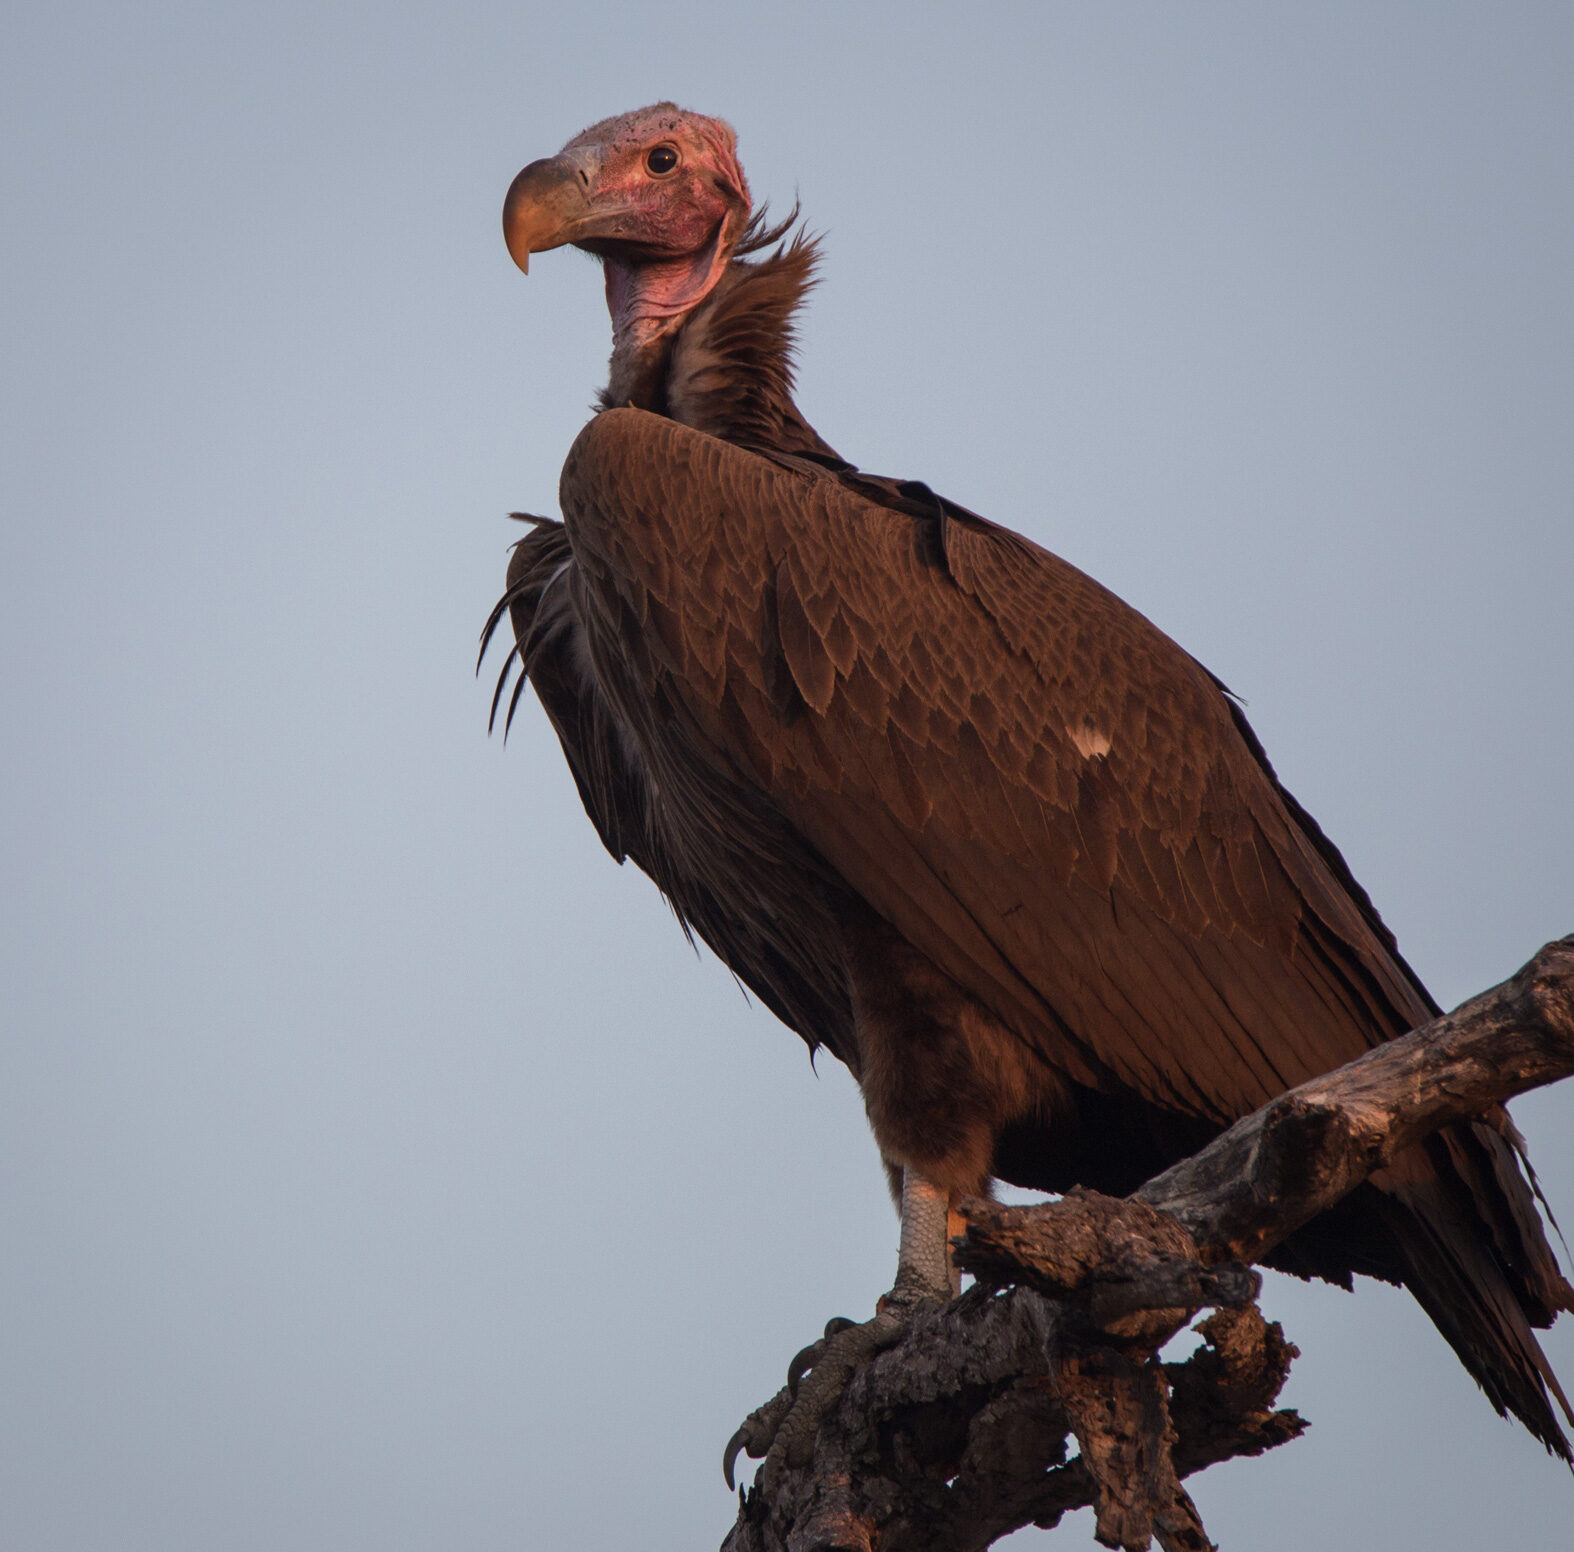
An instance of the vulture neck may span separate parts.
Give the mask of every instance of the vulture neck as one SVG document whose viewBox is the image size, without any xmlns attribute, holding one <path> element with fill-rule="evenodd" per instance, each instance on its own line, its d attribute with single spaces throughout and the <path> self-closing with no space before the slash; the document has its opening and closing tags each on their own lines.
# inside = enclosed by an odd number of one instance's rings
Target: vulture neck
<svg viewBox="0 0 1574 1552">
<path fill-rule="evenodd" d="M 603 408 L 630 406 L 645 409 L 736 445 L 811 458 L 838 467 L 850 467 L 811 427 L 793 401 L 793 363 L 796 315 L 814 281 L 816 243 L 800 238 L 755 263 L 733 258 L 710 293 L 686 315 L 615 330 L 609 381 L 599 398 Z"/>
<path fill-rule="evenodd" d="M 631 406 L 666 415 L 666 381 L 674 335 L 681 326 L 683 320 L 663 320 L 660 325 L 642 322 L 615 329 L 608 383 L 599 396 L 602 408 Z"/>
</svg>

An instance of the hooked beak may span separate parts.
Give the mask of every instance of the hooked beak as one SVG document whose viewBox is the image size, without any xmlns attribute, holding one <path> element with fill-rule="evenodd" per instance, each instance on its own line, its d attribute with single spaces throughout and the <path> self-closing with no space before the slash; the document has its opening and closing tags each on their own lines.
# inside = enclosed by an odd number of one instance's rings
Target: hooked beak
<svg viewBox="0 0 1574 1552">
<path fill-rule="evenodd" d="M 530 254 L 546 251 L 591 234 L 592 212 L 589 197 L 600 162 L 593 148 L 582 148 L 528 164 L 513 180 L 506 197 L 503 212 L 503 231 L 510 255 L 521 270 L 528 274 Z"/>
</svg>

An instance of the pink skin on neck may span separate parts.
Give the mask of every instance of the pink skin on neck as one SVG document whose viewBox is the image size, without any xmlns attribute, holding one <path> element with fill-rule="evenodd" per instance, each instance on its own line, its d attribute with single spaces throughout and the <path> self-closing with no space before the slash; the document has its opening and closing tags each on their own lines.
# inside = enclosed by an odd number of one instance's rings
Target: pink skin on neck
<svg viewBox="0 0 1574 1552">
<path fill-rule="evenodd" d="M 706 246 L 697 253 L 670 260 L 632 264 L 610 255 L 603 260 L 606 300 L 612 323 L 615 354 L 631 345 L 636 348 L 660 336 L 673 323 L 692 311 L 712 290 L 726 267 L 727 257 L 719 226 Z"/>
</svg>

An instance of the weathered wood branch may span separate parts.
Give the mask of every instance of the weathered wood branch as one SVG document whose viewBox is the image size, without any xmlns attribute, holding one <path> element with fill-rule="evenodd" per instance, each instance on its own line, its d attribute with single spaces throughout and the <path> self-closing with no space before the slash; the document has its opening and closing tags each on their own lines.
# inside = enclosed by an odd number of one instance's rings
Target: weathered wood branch
<svg viewBox="0 0 1574 1552">
<path fill-rule="evenodd" d="M 1574 1073 L 1574 936 L 1547 945 L 1515 977 L 1441 1018 L 1275 1100 L 1122 1201 L 1079 1190 L 1046 1205 L 1012 1209 L 983 1201 L 966 1204 L 967 1232 L 956 1244 L 959 1261 L 979 1282 L 957 1302 L 917 1318 L 905 1339 L 857 1372 L 820 1428 L 811 1464 L 783 1471 L 768 1496 L 758 1482 L 744 1498 L 723 1552 L 968 1552 L 1026 1524 L 1053 1526 L 1068 1509 L 1094 1504 L 1100 1542 L 1137 1551 L 1156 1539 L 1165 1552 L 1201 1552 L 1210 1545 L 1181 1479 L 1214 1462 L 1286 1443 L 1305 1427 L 1296 1413 L 1272 1409 L 1296 1349 L 1252 1307 L 1259 1281 L 1248 1267 L 1432 1129 L 1477 1115 L 1496 1122 L 1507 1098 Z M 1219 1307 L 1199 1328 L 1205 1345 L 1182 1364 L 1159 1364 L 1156 1351 L 1202 1307 Z M 785 1392 L 765 1409 L 788 1407 Z"/>
<path fill-rule="evenodd" d="M 1574 940 L 1573 936 L 1547 944 L 1517 975 L 1452 1012 L 1274 1100 L 1229 1128 L 1205 1148 L 1141 1186 L 1129 1200 L 1156 1211 L 1126 1220 L 1127 1242 L 1092 1244 L 1073 1195 L 1063 1203 L 1023 1208 L 979 1204 L 969 1209 L 970 1228 L 957 1250 L 962 1266 L 999 1283 L 1025 1281 L 1052 1295 L 1071 1295 L 1097 1279 L 1114 1287 L 1137 1276 L 1182 1275 L 1183 1268 L 1258 1261 L 1289 1235 L 1332 1206 L 1397 1154 L 1449 1121 L 1490 1114 L 1510 1097 L 1574 1073 Z"/>
<path fill-rule="evenodd" d="M 1512 1096 L 1574 1074 L 1574 935 L 1546 945 L 1514 977 L 1448 1014 L 1312 1082 L 1299 1086 L 1233 1126 L 1210 1145 L 1142 1186 L 1134 1196 L 1186 1226 L 1206 1261 L 1257 1260 L 1404 1150 L 1449 1121 L 1490 1113 Z"/>
</svg>

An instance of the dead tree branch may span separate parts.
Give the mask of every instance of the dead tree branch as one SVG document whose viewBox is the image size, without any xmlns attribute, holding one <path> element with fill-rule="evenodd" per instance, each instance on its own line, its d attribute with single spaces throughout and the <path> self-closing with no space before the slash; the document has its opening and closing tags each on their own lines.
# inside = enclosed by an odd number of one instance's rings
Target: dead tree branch
<svg viewBox="0 0 1574 1552">
<path fill-rule="evenodd" d="M 1100 1543 L 1138 1552 L 1156 1539 L 1165 1552 L 1201 1552 L 1210 1545 L 1181 1479 L 1219 1460 L 1263 1451 L 1294 1437 L 1306 1426 L 1294 1412 L 1272 1410 L 1295 1350 L 1253 1307 L 1259 1280 L 1249 1266 L 1416 1141 L 1451 1121 L 1493 1114 L 1509 1097 L 1574 1073 L 1574 936 L 1546 945 L 1515 977 L 1441 1018 L 1273 1101 L 1122 1201 L 1076 1190 L 1059 1202 L 1024 1209 L 969 1202 L 957 1260 L 979 1280 L 960 1300 L 918 1318 L 906 1338 L 855 1374 L 820 1431 L 810 1465 L 786 1470 L 768 1498 L 759 1483 L 745 1495 L 723 1552 L 961 1552 L 976 1552 L 1023 1525 L 1053 1526 L 1069 1509 L 1094 1504 Z M 1205 1344 L 1182 1364 L 1159 1364 L 1157 1349 L 1207 1305 L 1219 1310 L 1198 1328 Z"/>
<path fill-rule="evenodd" d="M 1574 1073 L 1574 939 L 1573 935 L 1546 945 L 1516 976 L 1427 1025 L 1287 1094 L 1237 1123 L 1206 1148 L 1139 1188 L 1136 1198 L 1171 1215 L 1188 1229 L 1206 1260 L 1257 1260 L 1404 1150 L 1449 1121 L 1488 1113 L 1512 1097 Z"/>
</svg>

